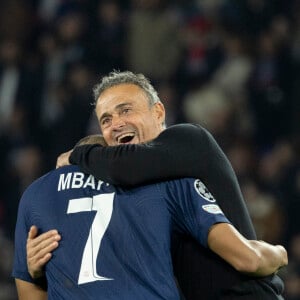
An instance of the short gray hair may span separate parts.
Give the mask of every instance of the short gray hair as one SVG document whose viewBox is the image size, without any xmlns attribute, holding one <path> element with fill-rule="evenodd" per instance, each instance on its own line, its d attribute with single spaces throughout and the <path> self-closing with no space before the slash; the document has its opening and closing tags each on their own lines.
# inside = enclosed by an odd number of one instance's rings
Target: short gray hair
<svg viewBox="0 0 300 300">
<path fill-rule="evenodd" d="M 124 71 L 122 72 L 114 70 L 107 75 L 102 78 L 101 82 L 95 85 L 93 89 L 94 97 L 95 101 L 94 104 L 96 105 L 99 97 L 105 90 L 111 87 L 122 84 L 133 84 L 139 86 L 145 93 L 149 101 L 149 105 L 151 106 L 158 102 L 161 102 L 156 91 L 148 79 L 142 74 L 136 74 L 132 72 L 128 71 Z"/>
</svg>

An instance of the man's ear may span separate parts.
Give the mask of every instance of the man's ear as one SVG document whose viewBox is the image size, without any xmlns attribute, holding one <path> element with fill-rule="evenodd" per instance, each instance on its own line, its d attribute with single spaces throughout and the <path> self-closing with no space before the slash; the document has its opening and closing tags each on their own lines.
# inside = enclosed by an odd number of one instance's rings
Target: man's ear
<svg viewBox="0 0 300 300">
<path fill-rule="evenodd" d="M 159 122 L 160 124 L 164 124 L 165 120 L 165 110 L 164 106 L 162 102 L 158 102 L 154 104 L 154 110 L 155 116 Z"/>
</svg>

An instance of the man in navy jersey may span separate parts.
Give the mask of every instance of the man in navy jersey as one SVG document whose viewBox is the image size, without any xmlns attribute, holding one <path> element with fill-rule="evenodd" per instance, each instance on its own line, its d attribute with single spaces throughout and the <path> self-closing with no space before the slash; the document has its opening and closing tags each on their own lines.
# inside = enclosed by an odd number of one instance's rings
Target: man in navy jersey
<svg viewBox="0 0 300 300">
<path fill-rule="evenodd" d="M 271 274 L 287 263 L 287 254 L 282 246 L 273 246 L 263 242 L 249 241 L 240 235 L 224 216 L 216 201 L 199 179 L 188 178 L 127 189 L 113 186 L 81 172 L 77 166 L 67 166 L 48 173 L 29 186 L 22 197 L 19 208 L 15 240 L 15 256 L 13 274 L 15 278 L 20 299 L 28 297 L 33 300 L 45 299 L 46 294 L 35 286 L 27 270 L 26 255 L 26 247 L 27 233 L 32 224 L 36 225 L 42 233 L 56 227 L 62 237 L 60 245 L 55 251 L 45 270 L 48 283 L 47 299 L 122 299 L 127 300 L 150 299 L 180 299 L 174 277 L 171 256 L 171 233 L 175 231 L 191 235 L 205 248 L 209 247 L 240 272 L 250 273 L 254 276 L 263 276 Z"/>
<path fill-rule="evenodd" d="M 58 166 L 71 162 L 79 164 L 84 172 L 90 173 L 108 182 L 125 186 L 134 186 L 170 178 L 189 177 L 196 177 L 202 180 L 217 198 L 222 209 L 235 227 L 249 239 L 256 239 L 255 233 L 235 176 L 230 164 L 223 153 L 209 133 L 199 126 L 190 124 L 181 124 L 165 129 L 164 124 L 164 108 L 151 84 L 143 76 L 125 72 L 120 73 L 116 72 L 104 78 L 95 90 L 96 112 L 102 132 L 106 141 L 111 147 L 104 148 L 97 145 L 76 147 L 73 152 L 65 153 L 58 162 Z M 265 286 L 266 293 L 262 299 L 278 299 L 284 286 L 278 276 L 272 276 L 253 283 L 252 278 L 238 272 L 208 250 L 200 246 L 191 238 L 181 235 L 173 248 L 175 273 L 181 287 L 188 300 L 204 298 L 209 299 L 224 299 L 225 295 L 231 299 L 235 296 L 240 300 L 241 292 L 249 295 L 249 300 L 262 295 L 256 284 Z M 29 245 L 29 252 L 34 254 L 28 259 L 33 263 L 31 269 L 38 268 L 50 259 L 49 252 L 52 248 L 41 236 L 39 241 L 45 241 L 40 252 L 34 247 L 35 243 Z M 29 242 L 33 242 L 34 235 L 30 234 Z M 147 141 L 151 141 L 145 144 L 139 144 Z M 50 237 L 48 241 L 53 242 Z"/>
</svg>

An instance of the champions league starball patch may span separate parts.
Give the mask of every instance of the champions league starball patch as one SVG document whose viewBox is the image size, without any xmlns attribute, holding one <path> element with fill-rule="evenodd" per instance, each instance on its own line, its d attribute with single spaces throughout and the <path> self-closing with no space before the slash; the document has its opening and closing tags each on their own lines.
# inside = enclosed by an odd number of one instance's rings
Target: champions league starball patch
<svg viewBox="0 0 300 300">
<path fill-rule="evenodd" d="M 215 199 L 203 183 L 198 179 L 196 181 L 195 179 L 194 185 L 196 192 L 202 197 L 206 200 L 210 202 L 214 202 L 216 201 Z"/>
</svg>

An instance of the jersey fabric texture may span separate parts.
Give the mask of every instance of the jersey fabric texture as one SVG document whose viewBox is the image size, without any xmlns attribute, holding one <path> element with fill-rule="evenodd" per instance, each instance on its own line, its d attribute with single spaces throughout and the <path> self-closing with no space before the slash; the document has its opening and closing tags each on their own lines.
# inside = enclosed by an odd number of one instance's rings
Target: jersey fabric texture
<svg viewBox="0 0 300 300">
<path fill-rule="evenodd" d="M 97 180 L 91 175 L 85 175 L 75 166 L 68 166 L 52 171 L 36 181 L 25 191 L 20 202 L 15 237 L 15 252 L 13 277 L 32 282 L 27 270 L 26 259 L 26 241 L 29 228 L 34 224 L 39 228 L 40 234 L 56 227 L 62 237 L 59 247 L 53 252 L 53 257 L 46 266 L 46 273 L 48 284 L 48 299 L 111 299 L 116 300 L 163 299 L 170 300 L 180 298 L 174 278 L 170 250 L 171 232 L 179 232 L 192 235 L 203 247 L 207 247 L 207 238 L 210 227 L 215 223 L 228 221 L 213 199 L 205 197 L 202 183 L 196 179 L 183 179 L 128 189 L 119 188 Z"/>
<path fill-rule="evenodd" d="M 184 177 L 191 177 L 200 178 L 217 200 L 220 207 L 232 224 L 248 239 L 256 239 L 256 235 L 235 174 L 229 161 L 211 134 L 205 129 L 199 125 L 191 124 L 180 124 L 169 127 L 165 130 L 153 141 L 143 144 L 104 147 L 97 145 L 87 145 L 76 147 L 72 153 L 70 159 L 71 163 L 79 165 L 82 170 L 108 182 L 123 186 L 135 186 L 152 182 Z M 174 270 L 180 286 L 187 300 L 211 299 L 224 299 L 225 295 L 231 294 L 231 299 L 247 299 L 241 297 L 241 289 L 251 299 L 280 299 L 283 291 L 283 281 L 277 276 L 270 276 L 260 280 L 249 277 L 239 273 L 213 253 L 201 246 L 189 236 L 177 235 L 173 248 L 173 260 Z"/>
</svg>

